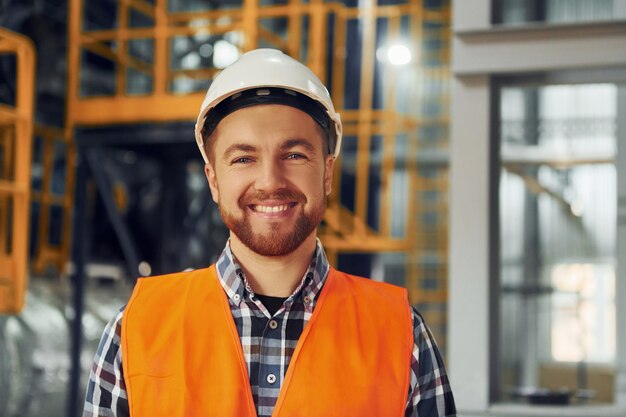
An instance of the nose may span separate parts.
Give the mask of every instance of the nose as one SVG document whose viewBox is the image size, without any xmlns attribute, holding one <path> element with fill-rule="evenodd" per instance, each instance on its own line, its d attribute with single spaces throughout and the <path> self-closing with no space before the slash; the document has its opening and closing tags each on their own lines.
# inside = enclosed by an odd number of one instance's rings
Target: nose
<svg viewBox="0 0 626 417">
<path fill-rule="evenodd" d="M 278 163 L 274 161 L 267 161 L 267 160 L 261 163 L 260 171 L 255 181 L 255 187 L 258 191 L 271 192 L 285 187 L 286 183 L 285 173 L 283 167 Z"/>
</svg>

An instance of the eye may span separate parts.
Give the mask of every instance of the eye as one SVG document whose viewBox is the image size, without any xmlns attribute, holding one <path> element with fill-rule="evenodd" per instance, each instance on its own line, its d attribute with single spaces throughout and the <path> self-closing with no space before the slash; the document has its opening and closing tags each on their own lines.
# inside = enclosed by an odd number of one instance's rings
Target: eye
<svg viewBox="0 0 626 417">
<path fill-rule="evenodd" d="M 292 153 L 288 155 L 287 155 L 286 159 L 291 160 L 297 160 L 306 159 L 306 157 L 304 155 L 296 153 Z"/>
<path fill-rule="evenodd" d="M 246 164 L 252 161 L 252 159 L 248 157 L 240 157 L 235 159 L 230 163 L 233 164 Z"/>
</svg>

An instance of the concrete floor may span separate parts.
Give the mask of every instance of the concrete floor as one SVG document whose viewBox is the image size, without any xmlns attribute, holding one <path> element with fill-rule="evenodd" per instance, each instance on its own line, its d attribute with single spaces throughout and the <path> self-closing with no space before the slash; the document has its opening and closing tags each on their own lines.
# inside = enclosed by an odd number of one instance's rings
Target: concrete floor
<svg viewBox="0 0 626 417">
<path fill-rule="evenodd" d="M 69 384 L 70 356 L 70 329 L 73 312 L 70 301 L 71 291 L 68 277 L 30 277 L 26 306 L 20 315 L 0 316 L 0 417 L 61 417 L 67 415 L 67 392 Z M 85 391 L 89 370 L 102 332 L 106 324 L 127 301 L 132 289 L 131 285 L 120 279 L 89 279 L 87 286 L 85 314 L 83 318 L 84 340 L 81 362 L 83 370 L 81 377 L 81 394 Z"/>
</svg>

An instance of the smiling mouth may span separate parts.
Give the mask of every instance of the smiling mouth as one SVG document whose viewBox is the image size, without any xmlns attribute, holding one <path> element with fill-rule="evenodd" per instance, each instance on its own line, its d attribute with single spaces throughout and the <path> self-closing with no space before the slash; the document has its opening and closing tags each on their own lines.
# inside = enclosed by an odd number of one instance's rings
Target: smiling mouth
<svg viewBox="0 0 626 417">
<path fill-rule="evenodd" d="M 261 213 L 278 213 L 286 211 L 290 208 L 295 207 L 296 203 L 287 203 L 289 204 L 275 205 L 270 206 L 264 205 L 250 205 L 250 207 L 253 211 Z"/>
</svg>

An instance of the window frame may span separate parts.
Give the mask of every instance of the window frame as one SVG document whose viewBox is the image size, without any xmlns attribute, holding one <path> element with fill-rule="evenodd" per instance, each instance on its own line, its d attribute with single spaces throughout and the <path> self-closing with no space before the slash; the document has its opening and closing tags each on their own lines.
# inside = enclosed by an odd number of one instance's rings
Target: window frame
<svg viewBox="0 0 626 417">
<path fill-rule="evenodd" d="M 539 84 L 609 82 L 618 84 L 618 114 L 626 114 L 626 25 L 621 21 L 558 25 L 531 25 L 505 28 L 492 24 L 492 0 L 453 0 L 453 66 L 450 163 L 450 226 L 449 345 L 448 368 L 460 415 L 561 416 L 618 416 L 626 414 L 626 272 L 626 180 L 626 118 L 617 118 L 618 152 L 616 163 L 618 171 L 618 236 L 625 236 L 617 241 L 616 305 L 616 366 L 615 404 L 608 406 L 547 407 L 497 403 L 498 363 L 497 338 L 499 302 L 499 247 L 497 222 L 498 196 L 499 147 L 495 146 L 493 138 L 497 137 L 497 85 L 519 82 Z"/>
</svg>

